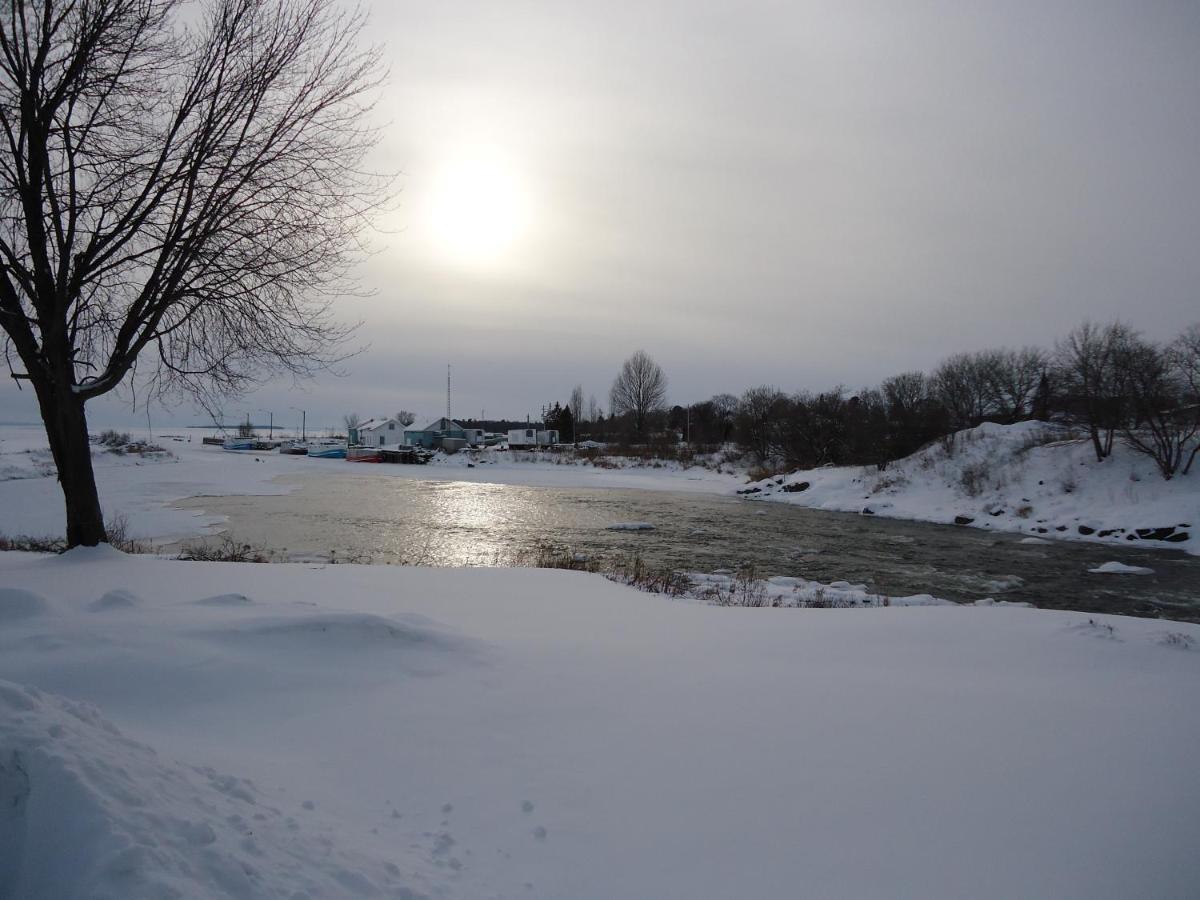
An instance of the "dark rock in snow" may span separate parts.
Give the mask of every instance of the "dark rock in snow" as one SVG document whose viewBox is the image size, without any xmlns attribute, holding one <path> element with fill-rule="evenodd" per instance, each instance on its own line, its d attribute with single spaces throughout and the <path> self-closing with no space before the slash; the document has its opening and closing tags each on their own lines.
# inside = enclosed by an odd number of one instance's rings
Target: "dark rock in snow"
<svg viewBox="0 0 1200 900">
<path fill-rule="evenodd" d="M 1117 528 L 1115 529 L 1105 529 L 1098 532 L 1098 537 L 1108 537 L 1119 533 L 1123 533 L 1124 529 Z"/>
<path fill-rule="evenodd" d="M 1091 535 L 1095 533 L 1096 529 L 1086 525 L 1078 525 L 1078 532 L 1082 535 Z"/>
<path fill-rule="evenodd" d="M 1166 541 L 1175 533 L 1174 527 L 1160 527 L 1156 528 L 1140 528 L 1135 530 L 1138 537 L 1145 540 Z"/>
<path fill-rule="evenodd" d="M 737 494 L 742 495 L 756 494 L 761 492 L 761 488 L 757 487 L 753 487 L 751 488 L 743 489 L 737 491 Z"/>
<path fill-rule="evenodd" d="M 1059 532 L 1064 532 L 1068 530 L 1067 526 L 1063 525 L 1058 525 L 1060 526 L 1056 526 L 1055 530 Z"/>
<path fill-rule="evenodd" d="M 1189 532 L 1181 532 L 1177 531 L 1171 535 L 1162 539 L 1166 542 L 1183 542 L 1189 540 L 1190 536 Z"/>
<path fill-rule="evenodd" d="M 954 519 L 954 524 L 963 526 L 972 524 L 974 522 L 974 518 L 966 515 L 956 515 Z"/>
<path fill-rule="evenodd" d="M 861 515 L 874 515 L 874 511 L 869 507 L 863 507 L 861 511 Z"/>
<path fill-rule="evenodd" d="M 806 490 L 811 486 L 809 482 L 805 481 L 795 483 L 783 486 L 784 492 L 791 493 L 802 492 Z"/>
</svg>

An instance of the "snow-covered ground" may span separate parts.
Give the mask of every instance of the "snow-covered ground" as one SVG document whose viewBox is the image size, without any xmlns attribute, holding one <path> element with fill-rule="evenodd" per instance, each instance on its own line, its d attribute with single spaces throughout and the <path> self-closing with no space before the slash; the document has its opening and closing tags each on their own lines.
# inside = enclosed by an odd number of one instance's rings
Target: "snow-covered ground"
<svg viewBox="0 0 1200 900">
<path fill-rule="evenodd" d="M 1193 898 L 1200 880 L 1200 781 L 1194 775 L 1200 735 L 1200 626 L 1027 609 L 957 607 L 804 610 L 724 608 L 640 593 L 595 576 L 559 571 L 189 563 L 130 556 L 101 547 L 54 557 L 0 553 L 0 896 L 22 898 L 263 897 L 852 898 Z"/>
<path fill-rule="evenodd" d="M 1006 426 L 988 423 L 956 435 L 952 445 L 935 444 L 878 472 L 874 467 L 831 467 L 796 472 L 743 487 L 749 498 L 796 504 L 814 508 L 1028 533 L 1047 537 L 1128 543 L 1179 549 L 1200 555 L 1200 469 L 1164 482 L 1149 458 L 1135 453 L 1118 442 L 1110 458 L 1097 463 L 1089 441 L 1064 438 L 1062 430 L 1041 423 L 1029 422 Z"/>
</svg>

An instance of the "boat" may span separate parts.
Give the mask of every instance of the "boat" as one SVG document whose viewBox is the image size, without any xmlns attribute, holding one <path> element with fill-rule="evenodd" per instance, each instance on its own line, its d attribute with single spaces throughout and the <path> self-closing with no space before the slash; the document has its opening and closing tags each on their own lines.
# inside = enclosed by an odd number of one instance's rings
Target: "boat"
<svg viewBox="0 0 1200 900">
<path fill-rule="evenodd" d="M 255 440 L 251 438 L 227 438 L 222 445 L 223 449 L 228 450 L 254 450 Z"/>
<path fill-rule="evenodd" d="M 280 444 L 279 449 L 280 454 L 291 455 L 305 455 L 309 453 L 309 448 L 306 442 L 294 441 L 285 441 Z"/>
<path fill-rule="evenodd" d="M 342 459 L 346 458 L 347 452 L 346 446 L 342 444 L 309 444 L 307 454 L 310 458 L 333 459 Z"/>
<path fill-rule="evenodd" d="M 382 462 L 383 456 L 379 448 L 365 447 L 351 447 L 347 449 L 345 458 L 350 462 L 377 463 Z"/>
</svg>

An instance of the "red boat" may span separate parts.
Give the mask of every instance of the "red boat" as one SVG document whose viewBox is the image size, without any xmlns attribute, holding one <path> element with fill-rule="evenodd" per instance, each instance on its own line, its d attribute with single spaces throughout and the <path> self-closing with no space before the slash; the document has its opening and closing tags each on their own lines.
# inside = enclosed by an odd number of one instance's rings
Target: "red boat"
<svg viewBox="0 0 1200 900">
<path fill-rule="evenodd" d="M 377 448 L 361 447 L 352 447 L 347 449 L 346 454 L 346 459 L 348 462 L 381 463 L 383 458 L 382 454 Z"/>
</svg>

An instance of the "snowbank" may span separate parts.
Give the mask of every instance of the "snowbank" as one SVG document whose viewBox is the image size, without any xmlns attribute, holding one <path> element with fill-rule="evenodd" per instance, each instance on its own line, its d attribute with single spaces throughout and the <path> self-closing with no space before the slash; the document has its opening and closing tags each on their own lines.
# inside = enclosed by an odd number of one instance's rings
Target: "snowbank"
<svg viewBox="0 0 1200 900">
<path fill-rule="evenodd" d="M 187 896 L 666 898 L 891 897 L 1193 898 L 1200 875 L 1200 785 L 1193 773 L 1200 738 L 1200 626 L 1029 609 L 950 607 L 803 610 L 726 608 L 638 593 L 595 576 L 559 571 L 188 563 L 122 555 L 103 548 L 56 557 L 0 553 L 0 581 L 18 614 L 0 617 L 0 894 L 43 898 Z M 860 585 L 825 586 L 854 596 Z"/>
<path fill-rule="evenodd" d="M 873 467 L 831 467 L 797 472 L 758 482 L 738 491 L 750 499 L 775 501 L 815 508 L 1016 532 L 1052 538 L 1146 544 L 1200 554 L 1200 470 L 1164 482 L 1151 461 L 1118 443 L 1109 459 L 1097 463 L 1089 441 L 1068 439 L 1063 429 L 1041 423 L 1029 422 L 1006 426 L 989 423 L 957 434 L 952 443 L 937 443 L 879 472 Z"/>
</svg>

